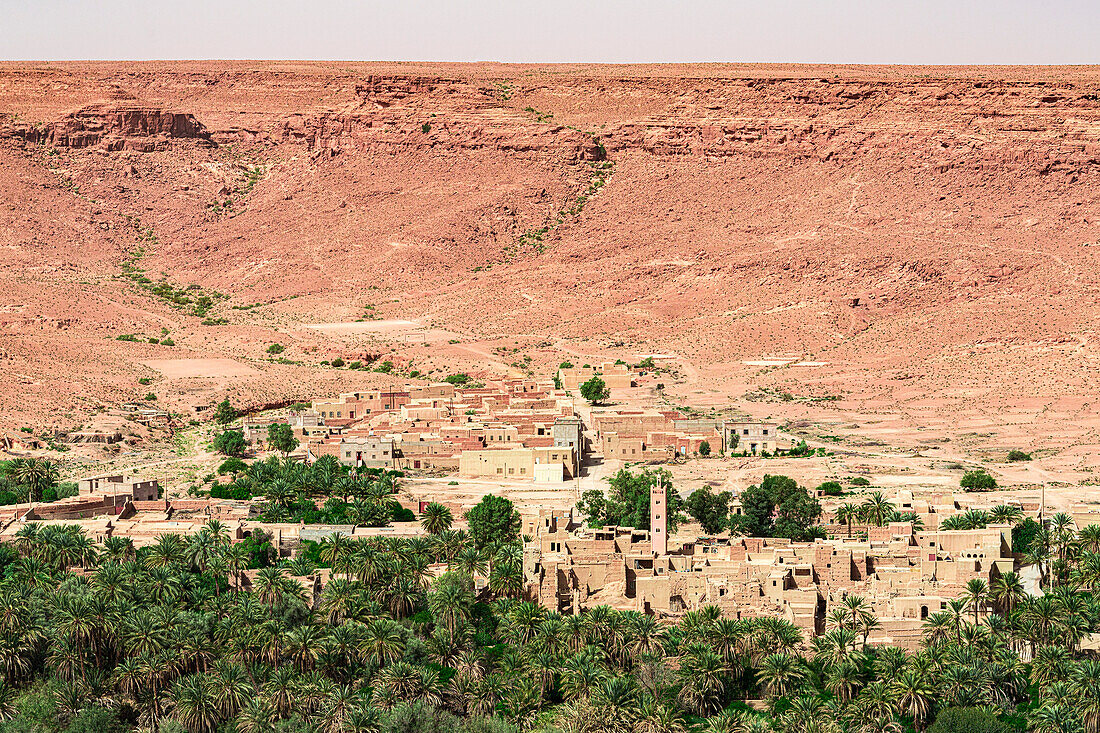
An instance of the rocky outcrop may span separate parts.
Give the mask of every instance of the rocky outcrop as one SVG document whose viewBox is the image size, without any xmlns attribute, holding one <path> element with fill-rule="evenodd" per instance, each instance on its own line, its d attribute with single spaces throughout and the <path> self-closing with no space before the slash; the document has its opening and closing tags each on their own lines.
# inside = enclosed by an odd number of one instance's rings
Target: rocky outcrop
<svg viewBox="0 0 1100 733">
<path fill-rule="evenodd" d="M 202 124 L 191 114 L 129 104 L 104 103 L 89 105 L 67 115 L 58 121 L 42 126 L 33 126 L 25 124 L 9 124 L 6 130 L 0 127 L 0 134 L 20 138 L 33 143 L 73 149 L 88 148 L 101 145 L 110 150 L 130 149 L 149 152 L 172 138 L 194 139 L 209 142 L 211 137 Z"/>
</svg>

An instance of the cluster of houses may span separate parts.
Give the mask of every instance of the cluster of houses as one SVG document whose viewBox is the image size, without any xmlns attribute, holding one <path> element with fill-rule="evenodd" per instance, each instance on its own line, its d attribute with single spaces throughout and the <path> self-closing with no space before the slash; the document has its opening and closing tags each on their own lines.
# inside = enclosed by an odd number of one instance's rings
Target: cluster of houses
<svg viewBox="0 0 1100 733">
<path fill-rule="evenodd" d="M 575 385 L 598 373 L 613 392 L 633 386 L 635 375 L 625 365 L 605 364 L 596 369 L 571 369 L 559 371 L 558 380 L 511 379 L 472 388 L 450 384 L 407 385 L 399 389 L 370 389 L 312 401 L 310 409 L 246 418 L 243 424 L 244 437 L 252 444 L 262 444 L 272 423 L 289 423 L 300 442 L 299 452 L 309 461 L 323 455 L 335 455 L 345 466 L 448 473 L 473 478 L 559 483 L 578 477 L 586 452 L 630 462 L 661 461 L 698 453 L 705 443 L 708 450 L 761 454 L 774 452 L 778 446 L 777 425 L 757 421 L 692 419 L 675 410 L 638 409 L 616 406 L 591 408 L 588 426 L 579 414 Z"/>
<path fill-rule="evenodd" d="M 243 419 L 244 437 L 255 445 L 264 443 L 270 424 L 289 423 L 300 442 L 297 457 L 309 461 L 331 454 L 347 466 L 385 468 L 471 478 L 467 486 L 495 482 L 528 493 L 528 501 L 516 503 L 523 519 L 525 596 L 548 609 L 575 614 L 601 604 L 670 618 L 712 604 L 733 618 L 780 616 L 812 636 L 824 632 L 828 613 L 855 593 L 866 598 L 879 623 L 866 631 L 870 642 L 912 647 L 918 643 L 922 622 L 961 594 L 970 579 L 990 580 L 1017 567 L 1010 525 L 993 524 L 974 530 L 939 529 L 943 518 L 996 503 L 987 495 L 901 490 L 891 500 L 898 512 L 917 518 L 879 527 L 836 523 L 837 498 L 821 496 L 826 512 L 825 539 L 799 543 L 781 538 L 669 535 L 666 491 L 658 485 L 651 495 L 650 529 L 584 526 L 571 508 L 577 495 L 560 484 L 581 475 L 590 456 L 620 462 L 658 462 L 703 453 L 765 455 L 781 449 L 776 424 L 765 421 L 692 417 L 679 411 L 618 405 L 591 406 L 576 397 L 577 386 L 596 372 L 615 391 L 631 388 L 637 375 L 619 363 L 594 368 L 562 369 L 554 380 L 510 379 L 478 386 L 443 383 L 359 391 L 313 401 L 308 409 Z M 236 541 L 263 530 L 283 556 L 293 556 L 301 541 L 338 533 L 350 536 L 413 536 L 424 532 L 416 522 L 380 528 L 260 523 L 248 502 L 201 498 L 168 498 L 157 478 L 112 474 L 82 478 L 77 496 L 50 503 L 2 508 L 0 541 L 10 540 L 26 521 L 80 522 L 95 540 L 126 535 L 142 546 L 165 534 L 193 534 L 210 518 L 225 522 Z M 418 514 L 428 501 L 456 502 L 429 482 L 399 494 L 401 503 Z M 1091 506 L 1070 511 L 1079 527 L 1097 520 Z M 1039 503 L 1017 502 L 1025 517 L 1039 515 Z M 461 524 L 461 503 L 481 494 L 466 489 L 453 510 Z M 323 583 L 311 577 L 311 591 L 318 592 Z"/>
<path fill-rule="evenodd" d="M 705 605 L 714 605 L 733 618 L 779 616 L 798 626 L 809 637 L 825 632 L 827 614 L 854 593 L 866 599 L 879 624 L 868 631 L 870 642 L 915 648 L 924 619 L 946 607 L 947 600 L 961 596 L 968 581 L 977 578 L 988 582 L 999 574 L 1016 570 L 1011 524 L 994 524 L 974 530 L 939 530 L 941 519 L 971 509 L 989 508 L 989 500 L 935 493 L 915 497 L 906 489 L 891 500 L 899 512 L 914 512 L 919 521 L 892 522 L 884 526 L 825 525 L 828 538 L 799 543 L 782 538 L 740 537 L 694 537 L 670 544 L 662 494 L 651 498 L 650 530 L 611 526 L 591 529 L 580 524 L 570 511 L 543 511 L 525 521 L 524 532 L 533 538 L 523 551 L 526 595 L 551 610 L 574 614 L 601 604 L 636 610 L 662 617 L 674 617 Z M 1080 527 L 1098 519 L 1092 508 L 1081 506 L 1073 514 Z M 1036 516 L 1040 508 L 1037 502 L 1019 505 L 1025 515 Z"/>
</svg>

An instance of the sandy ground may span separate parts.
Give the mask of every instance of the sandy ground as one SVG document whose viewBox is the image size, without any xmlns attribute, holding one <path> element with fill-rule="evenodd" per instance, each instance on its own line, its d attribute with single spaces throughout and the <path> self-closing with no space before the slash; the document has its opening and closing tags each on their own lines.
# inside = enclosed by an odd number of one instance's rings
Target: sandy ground
<svg viewBox="0 0 1100 733">
<path fill-rule="evenodd" d="M 198 377 L 228 378 L 232 377 L 253 376 L 258 374 L 257 370 L 230 359 L 220 358 L 207 359 L 196 358 L 192 359 L 146 360 L 141 363 L 157 371 L 168 379 L 180 379 Z"/>
</svg>

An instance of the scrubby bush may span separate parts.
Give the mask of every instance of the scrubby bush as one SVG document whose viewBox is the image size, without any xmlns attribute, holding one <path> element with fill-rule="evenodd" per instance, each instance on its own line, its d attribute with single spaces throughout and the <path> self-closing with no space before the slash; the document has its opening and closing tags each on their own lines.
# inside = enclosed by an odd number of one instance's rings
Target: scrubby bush
<svg viewBox="0 0 1100 733">
<path fill-rule="evenodd" d="M 950 707 L 943 710 L 937 715 L 934 723 L 928 728 L 927 733 L 1013 733 L 1013 729 L 990 712 L 979 708 L 970 708 Z"/>
<path fill-rule="evenodd" d="M 965 473 L 960 482 L 960 486 L 967 491 L 991 491 L 997 488 L 997 484 L 995 479 L 983 469 L 979 468 Z"/>
<path fill-rule="evenodd" d="M 217 472 L 220 475 L 224 475 L 230 473 L 237 473 L 246 470 L 248 465 L 244 461 L 237 457 L 231 457 L 227 459 L 218 467 Z"/>
<path fill-rule="evenodd" d="M 1032 458 L 1031 454 L 1017 449 L 1013 449 L 1008 452 L 1007 457 L 1007 462 L 1015 462 L 1030 461 Z"/>
</svg>

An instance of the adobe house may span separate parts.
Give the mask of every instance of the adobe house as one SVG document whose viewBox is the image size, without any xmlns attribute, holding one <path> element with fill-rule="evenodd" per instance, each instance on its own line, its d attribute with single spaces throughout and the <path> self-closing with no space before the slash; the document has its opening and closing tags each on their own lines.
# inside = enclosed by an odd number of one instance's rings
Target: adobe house
<svg viewBox="0 0 1100 733">
<path fill-rule="evenodd" d="M 462 452 L 459 462 L 459 473 L 464 476 L 509 479 L 534 479 L 536 474 L 536 466 L 547 463 L 562 465 L 563 480 L 574 478 L 573 467 L 576 462 L 572 448 L 539 447 L 514 447 L 501 449 L 467 450 Z"/>
<path fill-rule="evenodd" d="M 722 422 L 722 452 L 731 454 L 743 452 L 752 455 L 758 455 L 764 453 L 774 453 L 778 447 L 778 426 L 774 423 L 761 421 L 743 420 L 732 420 Z"/>
<path fill-rule="evenodd" d="M 142 478 L 120 475 L 101 475 L 81 478 L 78 483 L 78 490 L 80 495 L 101 494 L 110 494 L 120 496 L 128 496 L 133 501 L 152 501 L 158 499 L 161 493 L 161 487 L 157 479 Z"/>
<path fill-rule="evenodd" d="M 393 438 L 386 438 L 369 436 L 346 436 L 341 440 L 339 458 L 342 465 L 353 467 L 392 468 L 396 466 L 396 459 L 395 442 Z"/>
</svg>

